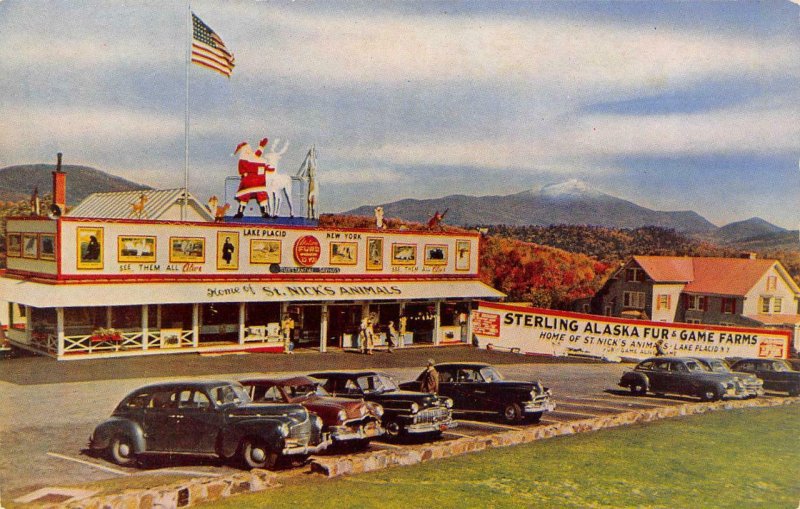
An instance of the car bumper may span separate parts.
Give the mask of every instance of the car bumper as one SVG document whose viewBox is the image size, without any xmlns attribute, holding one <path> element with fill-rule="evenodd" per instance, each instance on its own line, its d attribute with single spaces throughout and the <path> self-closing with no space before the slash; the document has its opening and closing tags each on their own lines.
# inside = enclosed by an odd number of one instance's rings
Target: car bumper
<svg viewBox="0 0 800 509">
<path fill-rule="evenodd" d="M 553 411 L 556 407 L 555 402 L 549 400 L 545 401 L 530 402 L 526 403 L 523 408 L 523 412 L 527 414 L 544 412 Z"/>
<path fill-rule="evenodd" d="M 361 440 L 380 436 L 384 434 L 384 429 L 375 423 L 354 428 L 342 426 L 343 427 L 333 428 L 331 430 L 331 437 L 334 442 L 339 442 L 353 440 Z"/>
<path fill-rule="evenodd" d="M 439 431 L 445 431 L 457 427 L 457 423 L 452 418 L 436 422 L 426 422 L 406 425 L 405 430 L 409 433 L 417 434 L 420 433 L 427 433 Z"/>
<path fill-rule="evenodd" d="M 288 445 L 282 449 L 281 454 L 286 456 L 293 455 L 301 455 L 314 454 L 322 451 L 329 447 L 332 443 L 332 440 L 329 434 L 325 434 L 322 441 L 315 445 L 296 446 Z"/>
</svg>

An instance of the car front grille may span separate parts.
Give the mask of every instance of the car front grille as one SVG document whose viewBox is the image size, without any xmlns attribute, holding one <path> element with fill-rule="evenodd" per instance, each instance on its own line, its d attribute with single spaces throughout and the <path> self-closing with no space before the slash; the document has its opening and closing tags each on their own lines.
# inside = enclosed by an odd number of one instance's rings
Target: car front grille
<svg viewBox="0 0 800 509">
<path fill-rule="evenodd" d="M 435 407 L 422 410 L 414 416 L 414 424 L 431 423 L 436 423 L 449 420 L 451 417 L 451 413 L 449 409 L 442 407 Z"/>
<path fill-rule="evenodd" d="M 310 421 L 307 420 L 299 424 L 292 426 L 288 438 L 300 445 L 307 445 L 312 437 L 313 426 Z M 317 437 L 317 444 L 319 441 L 319 437 Z M 318 436 L 319 431 L 315 432 Z"/>
</svg>

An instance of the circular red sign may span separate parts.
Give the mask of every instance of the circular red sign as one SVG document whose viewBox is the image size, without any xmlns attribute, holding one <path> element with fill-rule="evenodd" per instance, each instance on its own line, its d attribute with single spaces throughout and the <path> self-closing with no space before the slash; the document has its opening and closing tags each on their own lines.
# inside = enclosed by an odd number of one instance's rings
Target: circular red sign
<svg viewBox="0 0 800 509">
<path fill-rule="evenodd" d="M 312 266 L 319 260 L 321 253 L 321 246 L 316 237 L 308 235 L 300 238 L 295 242 L 293 250 L 295 260 L 302 266 Z"/>
</svg>

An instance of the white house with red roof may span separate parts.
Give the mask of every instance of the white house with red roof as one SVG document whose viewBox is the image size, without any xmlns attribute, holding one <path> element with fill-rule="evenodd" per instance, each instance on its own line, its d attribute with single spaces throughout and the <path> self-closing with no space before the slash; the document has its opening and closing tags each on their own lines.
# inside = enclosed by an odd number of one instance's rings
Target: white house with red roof
<svg viewBox="0 0 800 509">
<path fill-rule="evenodd" d="M 800 336 L 800 315 L 797 310 L 800 299 L 800 288 L 778 260 L 760 259 L 750 256 L 739 258 L 656 256 L 635 256 L 614 273 L 592 300 L 592 308 L 595 313 L 610 316 L 647 319 L 654 321 L 753 327 L 786 328 L 793 330 L 796 342 Z"/>
</svg>

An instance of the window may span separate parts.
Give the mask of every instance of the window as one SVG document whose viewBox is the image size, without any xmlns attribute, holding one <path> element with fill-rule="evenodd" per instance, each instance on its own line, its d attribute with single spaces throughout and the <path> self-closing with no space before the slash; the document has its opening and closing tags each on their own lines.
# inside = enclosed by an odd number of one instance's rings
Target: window
<svg viewBox="0 0 800 509">
<path fill-rule="evenodd" d="M 721 298 L 721 312 L 725 314 L 731 314 L 735 313 L 736 302 L 736 298 Z"/>
<path fill-rule="evenodd" d="M 685 300 L 686 309 L 692 311 L 706 311 L 708 307 L 708 297 L 704 296 L 694 295 L 685 295 L 686 302 Z"/>
<path fill-rule="evenodd" d="M 645 306 L 645 292 L 623 292 L 623 306 L 628 308 L 643 309 Z"/>
<path fill-rule="evenodd" d="M 657 310 L 663 310 L 661 309 L 669 310 L 671 307 L 671 295 L 667 294 L 661 294 L 657 296 Z"/>
<path fill-rule="evenodd" d="M 628 282 L 644 282 L 645 278 L 644 271 L 640 268 L 627 268 L 626 273 L 625 280 Z"/>
<path fill-rule="evenodd" d="M 768 276 L 766 282 L 766 289 L 767 291 L 774 290 L 777 288 L 777 276 Z"/>
<path fill-rule="evenodd" d="M 759 310 L 760 308 L 760 313 L 769 313 L 771 308 L 771 297 L 766 297 L 762 296 L 761 298 L 760 296 L 760 303 Z"/>
<path fill-rule="evenodd" d="M 782 311 L 782 298 L 780 297 L 775 297 L 773 300 L 772 312 L 777 313 L 781 313 Z"/>
<path fill-rule="evenodd" d="M 702 323 L 701 320 L 697 319 L 688 319 L 687 318 L 686 323 L 693 324 L 698 324 Z"/>
</svg>

